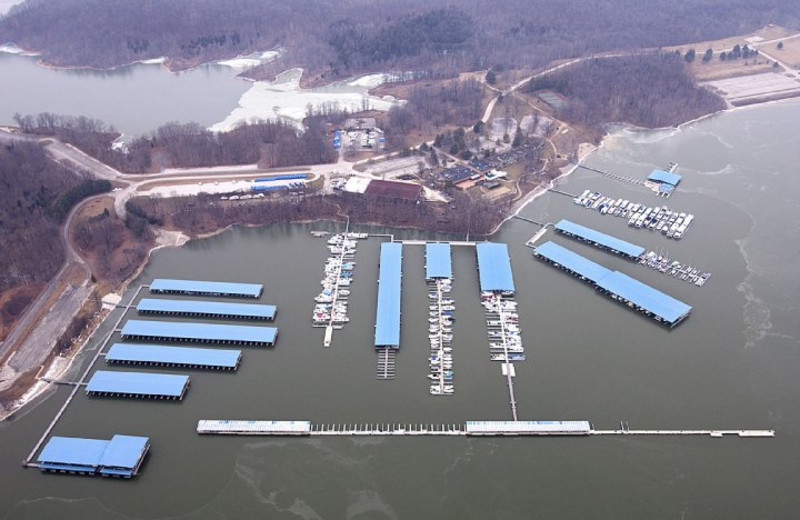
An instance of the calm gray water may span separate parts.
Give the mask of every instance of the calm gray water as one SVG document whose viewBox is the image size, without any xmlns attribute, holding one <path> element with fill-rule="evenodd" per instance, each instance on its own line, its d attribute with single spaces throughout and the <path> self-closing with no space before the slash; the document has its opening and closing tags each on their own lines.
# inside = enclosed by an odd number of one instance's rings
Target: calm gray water
<svg viewBox="0 0 800 520">
<path fill-rule="evenodd" d="M 103 121 L 129 136 L 147 133 L 168 122 L 196 122 L 204 126 L 209 126 L 226 118 L 236 106 L 241 95 L 250 88 L 250 83 L 235 79 L 236 73 L 232 68 L 210 63 L 182 73 L 171 73 L 158 64 L 137 64 L 108 71 L 81 69 L 52 69 L 36 65 L 36 58 L 0 53 L 0 69 L 2 77 L 14 80 L 0 82 L 0 124 L 13 124 L 13 114 L 37 114 L 43 112 L 95 118 Z"/>
<path fill-rule="evenodd" d="M 536 229 L 523 221 L 508 222 L 494 239 L 510 245 L 528 361 L 517 365 L 516 389 L 521 419 L 588 419 L 598 428 L 613 428 L 626 419 L 632 428 L 775 428 L 776 439 L 644 438 L 507 439 L 395 438 L 314 440 L 200 437 L 194 431 L 200 418 L 308 419 L 317 422 L 457 422 L 511 417 L 499 366 L 488 360 L 473 250 L 456 249 L 454 294 L 457 304 L 454 345 L 456 396 L 434 399 L 427 392 L 426 292 L 422 248 L 404 249 L 402 344 L 395 382 L 376 382 L 372 335 L 375 309 L 378 239 L 359 244 L 349 324 L 335 335 L 331 349 L 321 348 L 322 330 L 310 328 L 310 313 L 327 251 L 323 240 L 311 237 L 308 230 L 327 226 L 277 225 L 261 229 L 237 229 L 176 249 L 158 251 L 138 281 L 145 283 L 157 276 L 264 282 L 263 301 L 279 304 L 280 338 L 275 349 L 247 349 L 238 373 L 193 373 L 191 390 L 181 404 L 77 398 L 54 433 L 103 438 L 119 432 L 149 436 L 154 447 L 140 477 L 128 482 L 41 474 L 18 466 L 67 393 L 64 388 L 0 431 L 0 517 L 12 519 L 235 518 L 569 518 L 617 519 L 796 518 L 800 503 L 796 490 L 800 468 L 800 326 L 797 319 L 798 287 L 798 160 L 800 103 L 792 101 L 719 115 L 678 132 L 616 132 L 588 164 L 638 176 L 677 160 L 685 179 L 669 206 L 696 214 L 695 225 L 681 242 L 668 241 L 660 235 L 628 228 L 623 221 L 576 207 L 568 198 L 554 194 L 538 198 L 523 214 L 551 221 L 565 217 L 652 248 L 667 247 L 673 256 L 714 271 L 709 283 L 700 289 L 565 239 L 547 236 L 607 266 L 617 268 L 695 306 L 691 318 L 671 332 L 601 296 L 574 279 L 533 259 L 523 243 Z M 643 202 L 658 203 L 652 193 L 579 170 L 560 185 L 574 194 L 588 188 Z"/>
</svg>

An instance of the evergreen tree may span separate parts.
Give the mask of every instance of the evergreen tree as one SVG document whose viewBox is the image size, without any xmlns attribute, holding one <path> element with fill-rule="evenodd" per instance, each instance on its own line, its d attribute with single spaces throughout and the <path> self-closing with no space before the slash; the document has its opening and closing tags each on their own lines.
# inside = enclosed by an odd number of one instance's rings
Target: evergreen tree
<svg viewBox="0 0 800 520">
<path fill-rule="evenodd" d="M 713 55 L 713 50 L 710 48 L 705 51 L 705 52 L 702 58 L 703 62 L 708 62 L 712 59 Z"/>
<path fill-rule="evenodd" d="M 495 72 L 491 69 L 489 69 L 485 77 L 486 83 L 490 85 L 494 85 L 496 82 L 496 76 Z"/>
</svg>

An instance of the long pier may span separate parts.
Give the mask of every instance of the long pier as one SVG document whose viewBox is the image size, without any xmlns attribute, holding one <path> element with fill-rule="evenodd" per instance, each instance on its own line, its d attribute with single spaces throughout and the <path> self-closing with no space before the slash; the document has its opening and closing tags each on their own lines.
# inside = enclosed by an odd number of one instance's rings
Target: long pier
<svg viewBox="0 0 800 520">
<path fill-rule="evenodd" d="M 607 171 L 586 166 L 587 165 L 579 164 L 578 167 L 601 174 L 612 179 L 636 185 L 646 185 L 644 180 L 628 176 Z"/>
<path fill-rule="evenodd" d="M 573 199 L 577 197 L 577 195 L 573 194 L 554 188 L 549 188 L 548 191 L 551 192 L 562 195 L 566 196 Z"/>
<path fill-rule="evenodd" d="M 86 380 L 98 359 L 103 355 L 105 349 L 112 336 L 120 330 L 119 327 L 128 310 L 132 307 L 142 289 L 148 287 L 147 285 L 140 285 L 127 305 L 124 305 L 124 309 L 100 346 L 91 361 L 82 374 L 79 380 L 74 382 L 68 383 L 74 385 L 73 389 L 62 406 L 47 427 L 27 457 L 22 463 L 24 467 L 38 467 L 38 464 L 31 462 L 62 416 L 80 389 L 86 384 Z"/>
<path fill-rule="evenodd" d="M 541 227 L 545 227 L 549 224 L 547 223 L 543 223 L 527 217 L 525 217 L 518 215 L 512 215 L 512 218 L 535 224 Z"/>
<path fill-rule="evenodd" d="M 501 337 L 503 345 L 505 360 L 503 363 L 504 370 L 507 381 L 507 385 L 509 394 L 509 402 L 511 409 L 513 421 L 518 421 L 517 406 L 514 390 L 513 379 L 515 375 L 514 373 L 513 364 L 510 360 L 506 327 L 506 318 L 504 314 L 505 311 L 502 305 L 503 301 L 501 295 L 495 295 L 495 302 L 497 306 L 497 312 L 499 319 L 502 337 Z"/>
<path fill-rule="evenodd" d="M 315 436 L 324 437 L 347 436 L 430 436 L 451 437 L 455 436 L 474 437 L 562 437 L 567 436 L 584 437 L 607 436 L 700 436 L 715 438 L 731 437 L 746 438 L 775 438 L 775 430 L 710 429 L 642 430 L 631 430 L 626 427 L 616 430 L 579 429 L 575 430 L 567 429 L 506 429 L 502 428 L 486 431 L 478 431 L 469 428 L 468 423 L 327 423 L 315 424 L 307 423 L 303 429 L 274 427 L 279 421 L 263 421 L 268 426 L 258 429 L 231 430 L 227 425 L 230 421 L 222 421 L 218 428 L 204 424 L 202 430 L 198 425 L 198 433 L 206 435 L 291 436 Z M 202 423 L 213 423 L 217 421 L 201 421 Z M 251 423 L 255 421 L 235 421 Z M 294 424 L 300 422 L 288 421 Z"/>
<path fill-rule="evenodd" d="M 345 259 L 347 250 L 342 244 L 342 250 L 338 259 L 338 266 L 336 272 L 336 281 L 333 289 L 331 307 L 330 317 L 325 329 L 323 340 L 323 347 L 330 347 L 332 342 L 333 332 L 335 327 L 334 322 L 334 314 L 333 310 L 340 299 L 339 291 L 342 271 L 342 265 Z M 344 236 L 347 237 L 350 225 L 350 219 L 348 215 Z M 347 298 L 341 298 L 345 300 Z"/>
</svg>

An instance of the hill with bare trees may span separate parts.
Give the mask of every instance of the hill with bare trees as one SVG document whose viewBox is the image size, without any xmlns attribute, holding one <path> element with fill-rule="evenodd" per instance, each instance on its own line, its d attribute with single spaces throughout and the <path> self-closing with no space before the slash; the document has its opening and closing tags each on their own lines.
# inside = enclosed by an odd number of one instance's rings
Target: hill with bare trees
<svg viewBox="0 0 800 520">
<path fill-rule="evenodd" d="M 397 67 L 439 74 L 498 67 L 538 66 L 556 59 L 603 51 L 665 46 L 744 33 L 772 22 L 800 28 L 800 3 L 781 0 L 690 0 L 685 2 L 614 0 L 604 2 L 525 0 L 477 0 L 433 6 L 426 0 L 293 0 L 289 2 L 269 0 L 27 0 L 0 19 L 0 42 L 12 41 L 25 48 L 40 50 L 48 63 L 106 68 L 167 55 L 172 69 L 182 69 L 206 61 L 280 47 L 284 55 L 273 67 L 303 66 L 313 74 L 336 76 Z"/>
</svg>

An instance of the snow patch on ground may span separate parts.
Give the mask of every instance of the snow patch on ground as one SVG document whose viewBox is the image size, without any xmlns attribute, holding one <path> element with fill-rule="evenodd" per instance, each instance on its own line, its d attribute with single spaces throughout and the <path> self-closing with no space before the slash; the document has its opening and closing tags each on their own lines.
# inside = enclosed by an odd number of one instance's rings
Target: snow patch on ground
<svg viewBox="0 0 800 520">
<path fill-rule="evenodd" d="M 264 51 L 266 52 L 254 53 L 244 56 L 238 56 L 232 59 L 216 61 L 217 64 L 229 67 L 238 72 L 241 72 L 268 62 L 273 60 L 278 57 L 279 53 L 275 51 Z"/>
<path fill-rule="evenodd" d="M 375 110 L 387 111 L 400 102 L 390 99 L 385 99 L 370 95 L 367 90 L 384 82 L 388 74 L 375 74 L 363 76 L 313 89 L 302 89 L 299 84 L 303 69 L 291 69 L 277 76 L 272 82 L 255 81 L 250 89 L 242 95 L 237 106 L 226 119 L 214 125 L 209 129 L 219 132 L 230 131 L 239 124 L 261 120 L 288 120 L 300 128 L 310 106 L 317 108 L 325 107 L 355 112 L 368 108 Z"/>
<path fill-rule="evenodd" d="M 25 56 L 37 56 L 40 54 L 36 52 L 27 51 L 17 46 L 13 43 L 8 43 L 0 45 L 0 53 L 4 53 L 9 54 Z"/>
</svg>

